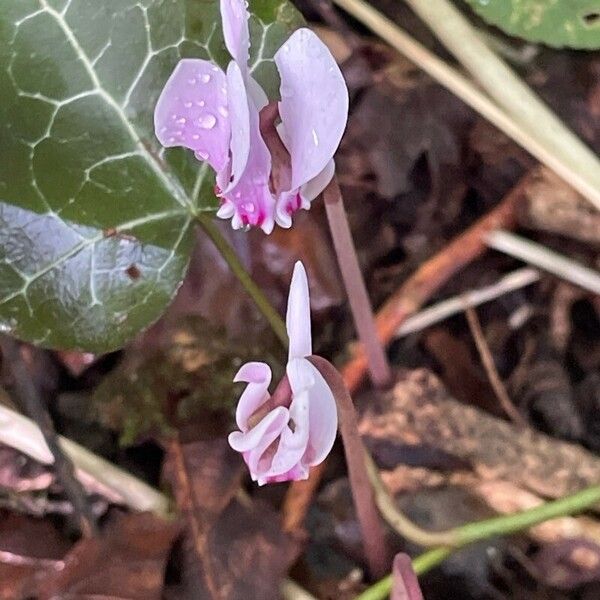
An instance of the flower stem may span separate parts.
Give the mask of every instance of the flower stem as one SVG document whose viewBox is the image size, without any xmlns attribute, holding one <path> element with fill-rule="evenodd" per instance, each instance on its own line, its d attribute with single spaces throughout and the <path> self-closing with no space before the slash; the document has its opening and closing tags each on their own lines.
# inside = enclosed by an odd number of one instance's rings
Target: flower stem
<svg viewBox="0 0 600 600">
<path fill-rule="evenodd" d="M 365 449 L 359 434 L 356 413 L 352 400 L 340 374 L 330 362 L 321 357 L 312 355 L 308 359 L 322 375 L 332 391 L 338 408 L 340 432 L 343 442 L 351 490 L 362 535 L 366 555 L 371 575 L 377 578 L 389 568 L 389 558 L 386 546 L 384 530 L 377 508 L 374 495 L 365 464 Z"/>
<path fill-rule="evenodd" d="M 375 386 L 381 388 L 389 386 L 392 379 L 391 370 L 382 344 L 378 336 L 372 308 L 358 261 L 340 189 L 335 176 L 323 192 L 324 201 L 330 229 L 339 265 L 342 275 L 359 338 L 364 347 L 371 378 Z"/>
<path fill-rule="evenodd" d="M 196 217 L 200 225 L 211 240 L 229 266 L 231 270 L 253 300 L 270 325 L 272 329 L 286 349 L 288 345 L 288 338 L 285 323 L 259 287 L 258 287 L 244 267 L 234 250 L 218 229 L 211 217 L 199 212 Z"/>
<path fill-rule="evenodd" d="M 413 561 L 413 568 L 418 575 L 423 574 L 440 564 L 454 551 L 466 545 L 498 535 L 506 535 L 514 533 L 554 518 L 575 514 L 600 503 L 600 485 L 590 487 L 572 495 L 515 514 L 497 517 L 464 525 L 454 529 L 457 539 L 457 544 L 454 548 L 442 547 L 430 550 L 416 557 Z M 389 595 L 392 585 L 392 576 L 388 575 L 363 592 L 356 600 L 382 600 Z"/>
</svg>

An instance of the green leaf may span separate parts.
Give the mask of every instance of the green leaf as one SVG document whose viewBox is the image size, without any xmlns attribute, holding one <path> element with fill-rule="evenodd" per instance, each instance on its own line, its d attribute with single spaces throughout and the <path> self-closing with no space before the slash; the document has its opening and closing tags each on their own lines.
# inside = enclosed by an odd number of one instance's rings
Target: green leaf
<svg viewBox="0 0 600 600">
<path fill-rule="evenodd" d="M 225 66 L 229 59 L 223 41 L 217 0 L 1 0 L 0 15 L 0 329 L 40 345 L 100 352 L 117 348 L 158 317 L 174 295 L 185 274 L 192 243 L 191 227 L 197 212 L 214 209 L 213 175 L 184 149 L 162 150 L 153 134 L 153 107 L 166 80 L 180 57 L 204 57 Z M 271 57 L 292 30 L 302 24 L 300 14 L 285 0 L 257 0 L 251 3 L 251 69 L 272 98 L 278 86 Z"/>
<path fill-rule="evenodd" d="M 489 23 L 497 26 L 508 34 L 518 36 L 532 42 L 539 42 L 555 47 L 566 47 L 582 49 L 600 49 L 600 0 L 465 0 L 479 16 Z"/>
</svg>

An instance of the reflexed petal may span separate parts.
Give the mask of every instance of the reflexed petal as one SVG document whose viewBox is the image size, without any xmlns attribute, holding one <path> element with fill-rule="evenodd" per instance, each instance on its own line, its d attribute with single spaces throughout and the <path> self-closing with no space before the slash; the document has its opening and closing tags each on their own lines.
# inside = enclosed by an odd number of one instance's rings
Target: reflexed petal
<svg viewBox="0 0 600 600">
<path fill-rule="evenodd" d="M 332 391 L 320 373 L 310 362 L 306 361 L 312 372 L 314 383 L 309 389 L 309 440 L 305 460 L 308 465 L 313 466 L 321 463 L 330 452 L 336 438 L 338 423 L 337 409 Z"/>
<path fill-rule="evenodd" d="M 236 229 L 246 226 L 260 226 L 265 233 L 270 233 L 274 225 L 275 201 L 269 187 L 269 180 L 271 168 L 271 156 L 260 132 L 259 113 L 256 107 L 252 102 L 248 102 L 250 136 L 248 157 L 244 171 L 240 176 L 236 185 L 223 194 L 224 198 L 234 204 L 236 211 L 232 219 L 232 227 Z"/>
<path fill-rule="evenodd" d="M 338 66 L 327 48 L 312 31 L 302 27 L 294 33 L 273 56 L 281 77 L 281 100 L 279 110 L 285 129 L 286 142 L 291 155 L 292 167 L 292 189 L 296 189 L 322 173 L 337 149 L 346 125 L 348 112 L 348 94 L 346 85 Z"/>
<path fill-rule="evenodd" d="M 247 67 L 249 44 L 249 37 L 248 20 L 249 16 L 244 0 L 220 0 L 220 7 L 225 44 L 233 59 L 238 63 L 244 74 L 247 72 Z"/>
<path fill-rule="evenodd" d="M 166 147 L 180 146 L 194 150 L 197 157 L 201 160 L 206 160 L 217 171 L 223 170 L 229 161 L 229 149 L 231 132 L 229 119 L 227 115 L 227 91 L 225 74 L 212 63 L 201 59 L 183 59 L 177 65 L 165 85 L 156 105 L 154 115 L 155 133 L 161 144 Z"/>
<path fill-rule="evenodd" d="M 241 432 L 237 431 L 229 434 L 228 440 L 231 447 L 238 452 L 247 452 L 259 448 L 261 456 L 264 451 L 280 434 L 284 426 L 286 426 L 289 420 L 289 412 L 287 408 L 283 407 L 277 407 L 271 411 L 254 427 L 246 432 Z"/>
<path fill-rule="evenodd" d="M 294 430 L 291 429 L 289 425 L 283 428 L 277 449 L 273 457 L 269 471 L 267 476 L 273 476 L 280 475 L 292 469 L 295 464 L 300 462 L 305 453 L 309 439 L 309 392 L 305 390 L 294 397 L 289 409 L 289 418 L 294 422 Z"/>
<path fill-rule="evenodd" d="M 310 305 L 309 290 L 306 272 L 302 263 L 299 260 L 295 265 L 289 291 L 288 304 L 286 318 L 286 326 L 289 338 L 289 359 L 309 356 L 312 352 Z"/>
<path fill-rule="evenodd" d="M 296 359 L 289 362 L 286 370 L 294 397 L 303 390 L 307 390 L 309 395 L 309 438 L 307 450 L 304 460 L 308 465 L 313 466 L 323 461 L 330 451 L 335 440 L 338 422 L 336 404 L 331 390 L 318 370 L 307 359 Z"/>
<path fill-rule="evenodd" d="M 250 362 L 243 365 L 239 370 L 234 379 L 234 382 L 244 382 L 248 383 L 240 398 L 236 411 L 236 422 L 241 431 L 244 432 L 248 430 L 248 420 L 256 411 L 269 397 L 268 388 L 271 381 L 271 369 L 267 364 L 259 362 Z"/>
<path fill-rule="evenodd" d="M 231 155 L 231 180 L 221 188 L 225 194 L 237 185 L 246 167 L 250 149 L 250 125 L 249 104 L 244 79 L 239 67 L 235 62 L 231 61 L 228 66 L 226 78 L 229 96 L 229 116 L 231 124 L 231 141 L 230 145 Z"/>
</svg>

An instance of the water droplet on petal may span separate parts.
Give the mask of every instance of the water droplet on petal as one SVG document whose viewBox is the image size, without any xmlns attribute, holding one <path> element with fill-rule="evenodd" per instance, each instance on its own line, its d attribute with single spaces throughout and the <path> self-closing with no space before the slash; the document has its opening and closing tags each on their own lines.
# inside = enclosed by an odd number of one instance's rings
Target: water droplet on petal
<svg viewBox="0 0 600 600">
<path fill-rule="evenodd" d="M 176 138 L 172 136 L 173 137 L 168 138 L 168 143 L 172 144 L 176 142 Z"/>
<path fill-rule="evenodd" d="M 247 212 L 252 214 L 255 210 L 255 205 L 251 202 L 247 202 L 242 205 L 242 208 Z"/>
<path fill-rule="evenodd" d="M 177 114 L 175 113 L 174 113 L 171 115 L 171 119 L 174 120 L 178 119 L 177 118 Z"/>
<path fill-rule="evenodd" d="M 312 129 L 311 132 L 313 140 L 314 145 L 318 147 L 319 141 L 316 131 L 314 130 L 316 129 Z"/>
<path fill-rule="evenodd" d="M 221 107 L 218 107 L 218 112 L 224 117 L 228 117 L 229 113 L 227 108 L 223 106 L 219 106 Z"/>
<path fill-rule="evenodd" d="M 219 68 L 215 66 L 212 66 L 212 71 L 215 72 L 219 72 Z"/>
<path fill-rule="evenodd" d="M 196 79 L 194 78 L 190 78 L 189 80 L 188 78 L 188 83 L 191 85 L 195 85 L 196 83 Z"/>
<path fill-rule="evenodd" d="M 198 140 L 200 136 L 197 134 L 193 134 L 192 137 L 193 140 Z"/>
<path fill-rule="evenodd" d="M 191 101 L 188 101 L 184 102 L 184 107 L 189 108 L 193 107 L 192 106 L 192 102 Z"/>
<path fill-rule="evenodd" d="M 209 74 L 205 73 L 206 74 L 202 74 L 200 78 L 202 82 L 203 83 L 207 83 L 211 80 L 211 76 Z"/>
<path fill-rule="evenodd" d="M 251 228 L 251 225 L 249 224 L 247 224 L 242 227 L 242 231 L 247 232 L 249 232 Z"/>
<path fill-rule="evenodd" d="M 160 131 L 162 132 L 160 133 L 164 133 L 166 132 L 168 128 L 165 126 L 163 126 Z"/>
<path fill-rule="evenodd" d="M 207 113 L 199 117 L 198 121 L 198 125 L 203 129 L 211 130 L 216 124 L 217 120 L 215 116 L 210 113 Z"/>
<path fill-rule="evenodd" d="M 202 100 L 198 100 L 200 101 L 196 101 L 196 104 L 201 107 L 204 107 L 205 106 L 205 102 Z"/>
<path fill-rule="evenodd" d="M 283 47 L 283 51 L 287 53 L 288 51 L 289 53 L 290 49 L 289 44 L 284 44 Z"/>
<path fill-rule="evenodd" d="M 208 160 L 210 156 L 209 153 L 204 151 L 199 150 L 198 149 L 197 154 L 202 160 Z"/>
<path fill-rule="evenodd" d="M 238 199 L 241 197 L 241 192 L 239 191 L 235 193 L 235 198 Z"/>
<path fill-rule="evenodd" d="M 186 123 L 186 119 L 183 117 L 180 118 L 176 120 L 178 121 L 175 121 L 179 124 L 184 124 Z"/>
</svg>

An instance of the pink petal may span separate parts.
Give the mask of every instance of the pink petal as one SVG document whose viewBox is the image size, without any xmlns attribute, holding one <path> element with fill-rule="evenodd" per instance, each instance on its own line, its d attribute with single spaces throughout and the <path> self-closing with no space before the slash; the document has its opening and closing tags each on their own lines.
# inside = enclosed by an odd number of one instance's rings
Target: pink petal
<svg viewBox="0 0 600 600">
<path fill-rule="evenodd" d="M 244 171 L 240 174 L 236 185 L 223 194 L 223 198 L 235 207 L 235 212 L 232 218 L 232 227 L 236 229 L 247 226 L 257 226 L 262 228 L 265 233 L 270 233 L 274 227 L 275 200 L 269 188 L 269 180 L 271 168 L 271 156 L 260 132 L 258 109 L 252 101 L 248 101 L 249 123 L 249 152 Z M 239 176 L 234 173 L 235 178 Z"/>
<path fill-rule="evenodd" d="M 305 453 L 309 439 L 309 397 L 307 391 L 304 391 L 293 398 L 289 410 L 289 417 L 294 423 L 294 431 L 290 428 L 289 424 L 282 430 L 279 443 L 276 451 L 272 459 L 270 468 L 268 472 L 267 477 L 280 475 L 287 472 L 300 462 Z"/>
<path fill-rule="evenodd" d="M 249 103 L 243 76 L 236 62 L 232 61 L 228 64 L 227 75 L 227 84 L 229 95 L 229 114 L 231 125 L 231 141 L 230 145 L 231 159 L 231 180 L 222 188 L 223 193 L 227 193 L 237 185 L 246 167 L 250 150 L 250 126 Z"/>
<path fill-rule="evenodd" d="M 322 462 L 329 453 L 335 441 L 338 422 L 336 404 L 331 390 L 320 373 L 307 359 L 296 359 L 289 362 L 287 366 L 287 373 L 292 391 L 294 396 L 304 389 L 308 391 L 309 399 L 309 439 L 306 454 L 303 461 L 310 466 L 314 466 Z"/>
<path fill-rule="evenodd" d="M 287 424 L 289 420 L 289 412 L 287 408 L 279 406 L 267 413 L 259 423 L 247 432 L 232 432 L 228 437 L 229 444 L 235 450 L 239 452 L 247 452 L 259 449 L 259 456 L 255 457 L 257 462 L 266 448 L 279 436 L 282 430 Z"/>
<path fill-rule="evenodd" d="M 217 171 L 221 171 L 229 161 L 229 148 L 231 132 L 229 119 L 227 115 L 227 91 L 225 74 L 212 63 L 201 59 L 183 59 L 178 63 L 163 89 L 156 105 L 154 115 L 155 133 L 161 144 L 166 147 L 180 146 L 194 150 L 197 158 L 207 161 Z"/>
<path fill-rule="evenodd" d="M 279 110 L 285 130 L 286 143 L 291 156 L 292 166 L 292 189 L 297 189 L 321 173 L 334 155 L 346 126 L 348 111 L 348 94 L 346 84 L 336 63 L 328 49 L 311 30 L 303 28 L 296 31 L 276 53 L 274 59 L 281 77 Z"/>
<path fill-rule="evenodd" d="M 295 265 L 290 286 L 286 319 L 286 326 L 289 338 L 289 359 L 306 357 L 312 354 L 312 347 L 309 290 L 306 272 L 302 263 L 298 260 Z"/>
<path fill-rule="evenodd" d="M 220 0 L 220 7 L 225 44 L 233 59 L 238 63 L 244 74 L 247 72 L 247 63 L 249 56 L 249 37 L 248 20 L 249 16 L 244 0 Z"/>
<path fill-rule="evenodd" d="M 270 468 L 272 456 L 272 445 L 280 435 L 282 430 L 286 426 L 289 419 L 289 413 L 287 409 L 283 407 L 279 407 L 270 412 L 266 418 L 273 414 L 269 422 L 269 427 L 265 429 L 258 444 L 249 451 L 244 457 L 247 463 L 250 472 L 253 479 L 256 480 L 267 475 Z"/>
<path fill-rule="evenodd" d="M 256 411 L 261 406 L 269 399 L 268 387 L 271 381 L 271 369 L 267 364 L 259 362 L 250 362 L 243 365 L 239 370 L 234 378 L 234 382 L 247 382 L 248 384 L 241 396 L 236 411 L 236 423 L 242 432 L 248 431 L 248 420 Z"/>
</svg>

